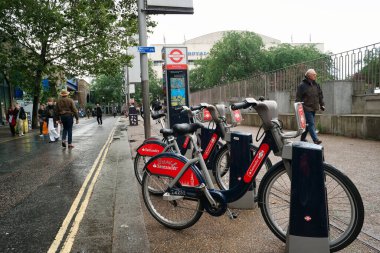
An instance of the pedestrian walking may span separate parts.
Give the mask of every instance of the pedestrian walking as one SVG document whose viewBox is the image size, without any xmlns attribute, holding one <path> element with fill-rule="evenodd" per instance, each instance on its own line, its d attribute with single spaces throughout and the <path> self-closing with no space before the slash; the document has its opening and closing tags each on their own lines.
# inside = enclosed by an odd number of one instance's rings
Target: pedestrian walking
<svg viewBox="0 0 380 253">
<path fill-rule="evenodd" d="M 88 108 L 86 112 L 88 119 L 90 118 L 91 114 L 91 110 Z"/>
<path fill-rule="evenodd" d="M 67 143 L 69 148 L 75 148 L 72 144 L 72 135 L 73 119 L 75 116 L 76 122 L 77 125 L 79 122 L 78 112 L 72 99 L 68 98 L 69 92 L 66 90 L 62 90 L 60 94 L 61 98 L 57 101 L 56 108 L 57 114 L 60 118 L 59 122 L 62 123 L 63 127 L 62 136 L 62 146 L 66 148 L 66 136 L 67 138 Z"/>
<path fill-rule="evenodd" d="M 99 104 L 97 104 L 96 111 L 96 113 L 98 125 L 102 125 L 102 110 Z"/>
<path fill-rule="evenodd" d="M 56 125 L 56 131 L 60 137 L 61 131 L 61 124 L 59 122 L 59 115 L 57 114 L 57 110 L 55 113 L 56 113 L 57 119 L 58 121 Z M 58 101 L 54 100 L 54 104 L 53 102 L 55 109 L 56 111 L 57 109 L 57 102 Z"/>
<path fill-rule="evenodd" d="M 113 107 L 113 113 L 114 119 L 116 117 L 117 113 L 117 108 L 115 107 Z"/>
<path fill-rule="evenodd" d="M 40 128 L 40 137 L 43 137 L 43 123 L 45 120 L 45 104 L 40 104 L 40 108 L 38 110 L 38 117 Z"/>
<path fill-rule="evenodd" d="M 16 132 L 15 125 L 16 127 L 18 111 L 12 103 L 10 107 L 8 110 L 6 115 L 6 119 L 9 124 L 10 129 L 12 137 L 13 136 L 15 136 Z"/>
<path fill-rule="evenodd" d="M 312 139 L 315 144 L 320 144 L 323 142 L 318 138 L 315 126 L 315 114 L 320 108 L 323 112 L 325 109 L 325 105 L 323 99 L 323 94 L 320 85 L 316 82 L 317 72 L 313 69 L 308 69 L 305 74 L 305 79 L 298 85 L 297 89 L 296 98 L 296 102 L 303 102 L 303 106 L 305 114 L 306 119 L 307 127 L 305 131 L 301 136 L 301 141 L 307 141 L 306 137 L 309 132 Z"/>
<path fill-rule="evenodd" d="M 24 108 L 18 103 L 16 103 L 16 109 L 18 110 L 17 119 L 17 127 L 19 135 L 20 136 L 24 136 L 24 120 L 26 120 L 26 114 Z"/>
<path fill-rule="evenodd" d="M 50 140 L 49 143 L 56 142 L 59 140 L 59 132 L 57 132 L 58 122 L 59 118 L 58 118 L 56 110 L 56 106 L 54 104 L 54 99 L 52 98 L 48 98 L 48 102 L 45 110 L 45 114 L 46 120 L 48 127 L 49 136 Z"/>
</svg>

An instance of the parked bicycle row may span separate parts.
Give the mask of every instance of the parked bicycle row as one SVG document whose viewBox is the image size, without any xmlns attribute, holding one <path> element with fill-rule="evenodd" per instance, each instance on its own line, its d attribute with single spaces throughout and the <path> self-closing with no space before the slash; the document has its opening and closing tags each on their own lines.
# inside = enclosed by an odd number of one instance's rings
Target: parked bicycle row
<svg viewBox="0 0 380 253">
<path fill-rule="evenodd" d="M 284 131 L 281 123 L 278 119 L 277 103 L 270 100 L 247 98 L 244 101 L 232 104 L 228 107 L 203 103 L 193 107 L 182 106 L 182 113 L 188 116 L 189 123 L 174 124 L 172 128 L 165 128 L 164 120 L 165 114 L 152 111 L 152 118 L 162 124 L 161 137 L 152 137 L 146 140 L 138 147 L 134 163 L 135 175 L 142 188 L 144 202 L 151 215 L 164 226 L 174 229 L 185 229 L 194 225 L 205 212 L 213 216 L 220 216 L 227 212 L 232 219 L 236 216 L 229 210 L 228 204 L 238 200 L 253 187 L 259 188 L 254 199 L 260 208 L 263 217 L 270 230 L 285 243 L 289 226 L 290 192 L 292 158 L 285 152 L 293 143 L 291 139 L 298 137 L 305 131 L 306 125 L 302 103 L 295 103 L 294 108 L 298 128 L 294 131 Z M 331 251 L 337 251 L 346 247 L 355 240 L 362 228 L 364 217 L 364 210 L 361 196 L 352 181 L 335 167 L 323 162 L 324 178 L 328 207 L 329 241 Z M 262 125 L 255 139 L 261 143 L 257 146 L 250 144 L 240 152 L 248 152 L 249 161 L 238 161 L 231 151 L 231 142 L 241 141 L 234 134 L 233 128 L 241 118 L 240 109 L 253 108 L 262 119 Z M 231 183 L 231 169 L 242 164 L 247 164 L 235 181 Z M 272 151 L 275 156 L 281 157 L 281 161 L 273 165 L 268 156 Z M 226 111 L 231 114 L 231 123 L 227 124 Z"/>
</svg>

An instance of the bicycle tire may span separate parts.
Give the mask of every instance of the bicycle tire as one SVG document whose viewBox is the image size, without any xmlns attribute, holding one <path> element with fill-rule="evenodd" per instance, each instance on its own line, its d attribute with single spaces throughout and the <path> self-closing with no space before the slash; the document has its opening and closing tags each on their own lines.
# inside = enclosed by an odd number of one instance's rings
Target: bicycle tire
<svg viewBox="0 0 380 253">
<path fill-rule="evenodd" d="M 228 190 L 229 188 L 229 182 L 230 156 L 229 152 L 230 146 L 226 143 L 218 152 L 215 157 L 215 160 L 213 170 L 215 176 L 215 180 L 218 186 L 221 190 Z M 260 170 L 266 173 L 272 166 L 272 164 L 269 158 L 267 158 L 264 164 L 265 170 Z M 255 177 L 256 183 L 258 186 L 264 174 L 259 173 L 259 175 Z M 259 148 L 255 146 L 251 146 L 252 153 L 253 157 Z"/>
<path fill-rule="evenodd" d="M 147 161 L 151 158 L 153 157 L 149 156 L 144 156 L 140 155 L 137 151 L 135 158 L 134 159 L 134 171 L 136 178 L 141 186 L 142 182 L 142 178 L 144 173 L 144 167 Z M 168 142 L 166 138 L 161 139 L 163 140 L 157 139 L 158 141 L 162 141 L 163 143 L 168 144 Z M 169 148 L 168 152 L 175 152 L 170 148 Z"/>
<path fill-rule="evenodd" d="M 200 199 L 194 199 L 186 198 L 170 201 L 163 199 L 163 194 L 167 188 L 168 182 L 173 179 L 171 177 L 154 175 L 148 172 L 145 172 L 143 177 L 142 184 L 142 193 L 145 205 L 152 216 L 160 223 L 166 227 L 177 230 L 185 229 L 192 226 L 199 220 L 203 213 L 203 206 Z M 161 189 L 163 193 L 159 195 L 152 193 L 151 188 L 157 189 Z"/>
<path fill-rule="evenodd" d="M 364 219 L 364 209 L 361 197 L 356 187 L 348 177 L 331 165 L 324 163 L 326 193 L 328 200 L 329 224 L 329 236 L 330 252 L 338 251 L 346 247 L 356 239 L 362 228 Z M 259 204 L 263 218 L 270 229 L 279 239 L 285 242 L 289 219 L 290 201 L 290 181 L 283 162 L 279 162 L 269 170 L 262 180 L 259 190 Z M 348 205 L 348 215 L 343 213 L 344 209 L 344 205 Z M 277 205 L 278 209 L 274 206 Z"/>
<path fill-rule="evenodd" d="M 142 182 L 142 178 L 144 173 L 144 167 L 146 163 L 149 160 L 144 160 L 148 157 L 144 156 L 142 156 L 139 154 L 137 152 L 134 161 L 134 171 L 136 178 L 141 186 Z M 151 158 L 150 156 L 149 158 Z"/>
</svg>

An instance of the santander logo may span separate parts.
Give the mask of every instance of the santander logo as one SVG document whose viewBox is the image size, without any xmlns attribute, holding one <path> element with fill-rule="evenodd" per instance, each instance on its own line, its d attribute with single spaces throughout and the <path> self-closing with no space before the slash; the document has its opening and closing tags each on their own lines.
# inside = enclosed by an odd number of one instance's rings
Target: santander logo
<svg viewBox="0 0 380 253">
<path fill-rule="evenodd" d="M 252 162 L 243 178 L 245 183 L 250 183 L 253 176 L 259 167 L 265 157 L 265 156 L 269 150 L 269 145 L 265 143 L 260 146 L 260 148 L 257 154 Z"/>
<path fill-rule="evenodd" d="M 154 162 L 152 166 L 153 168 L 167 170 L 174 171 L 178 169 L 178 165 L 179 164 L 168 161 L 160 159 Z"/>
<path fill-rule="evenodd" d="M 161 152 L 157 149 L 143 148 L 142 147 L 142 151 L 147 152 L 155 152 L 153 153 L 157 152 Z"/>
<path fill-rule="evenodd" d="M 203 155 L 203 159 L 207 159 L 209 156 L 211 151 L 215 144 L 218 137 L 216 134 L 213 134 L 211 139 Z"/>
</svg>

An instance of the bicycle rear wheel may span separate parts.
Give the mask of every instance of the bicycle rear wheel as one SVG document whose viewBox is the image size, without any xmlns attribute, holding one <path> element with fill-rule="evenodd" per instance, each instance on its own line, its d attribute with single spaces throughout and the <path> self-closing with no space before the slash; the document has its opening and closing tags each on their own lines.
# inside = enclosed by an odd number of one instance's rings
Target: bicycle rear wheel
<svg viewBox="0 0 380 253">
<path fill-rule="evenodd" d="M 156 175 L 146 172 L 143 177 L 142 182 L 142 192 L 145 205 L 151 214 L 155 219 L 166 227 L 179 230 L 187 228 L 195 224 L 199 220 L 203 213 L 203 207 L 200 199 L 192 199 L 183 197 L 173 200 L 165 200 L 162 194 L 153 193 L 151 189 L 160 189 L 162 193 L 165 193 L 169 183 L 173 178 L 165 176 Z"/>
<path fill-rule="evenodd" d="M 328 200 L 329 230 L 330 250 L 333 252 L 343 249 L 356 239 L 361 230 L 364 219 L 364 209 L 361 197 L 357 189 L 350 179 L 331 165 L 324 164 L 326 193 Z M 289 222 L 290 200 L 291 183 L 285 168 L 284 164 L 280 162 L 269 170 L 262 180 L 259 190 L 259 204 L 264 220 L 273 233 L 281 240 L 285 243 Z"/>
</svg>

